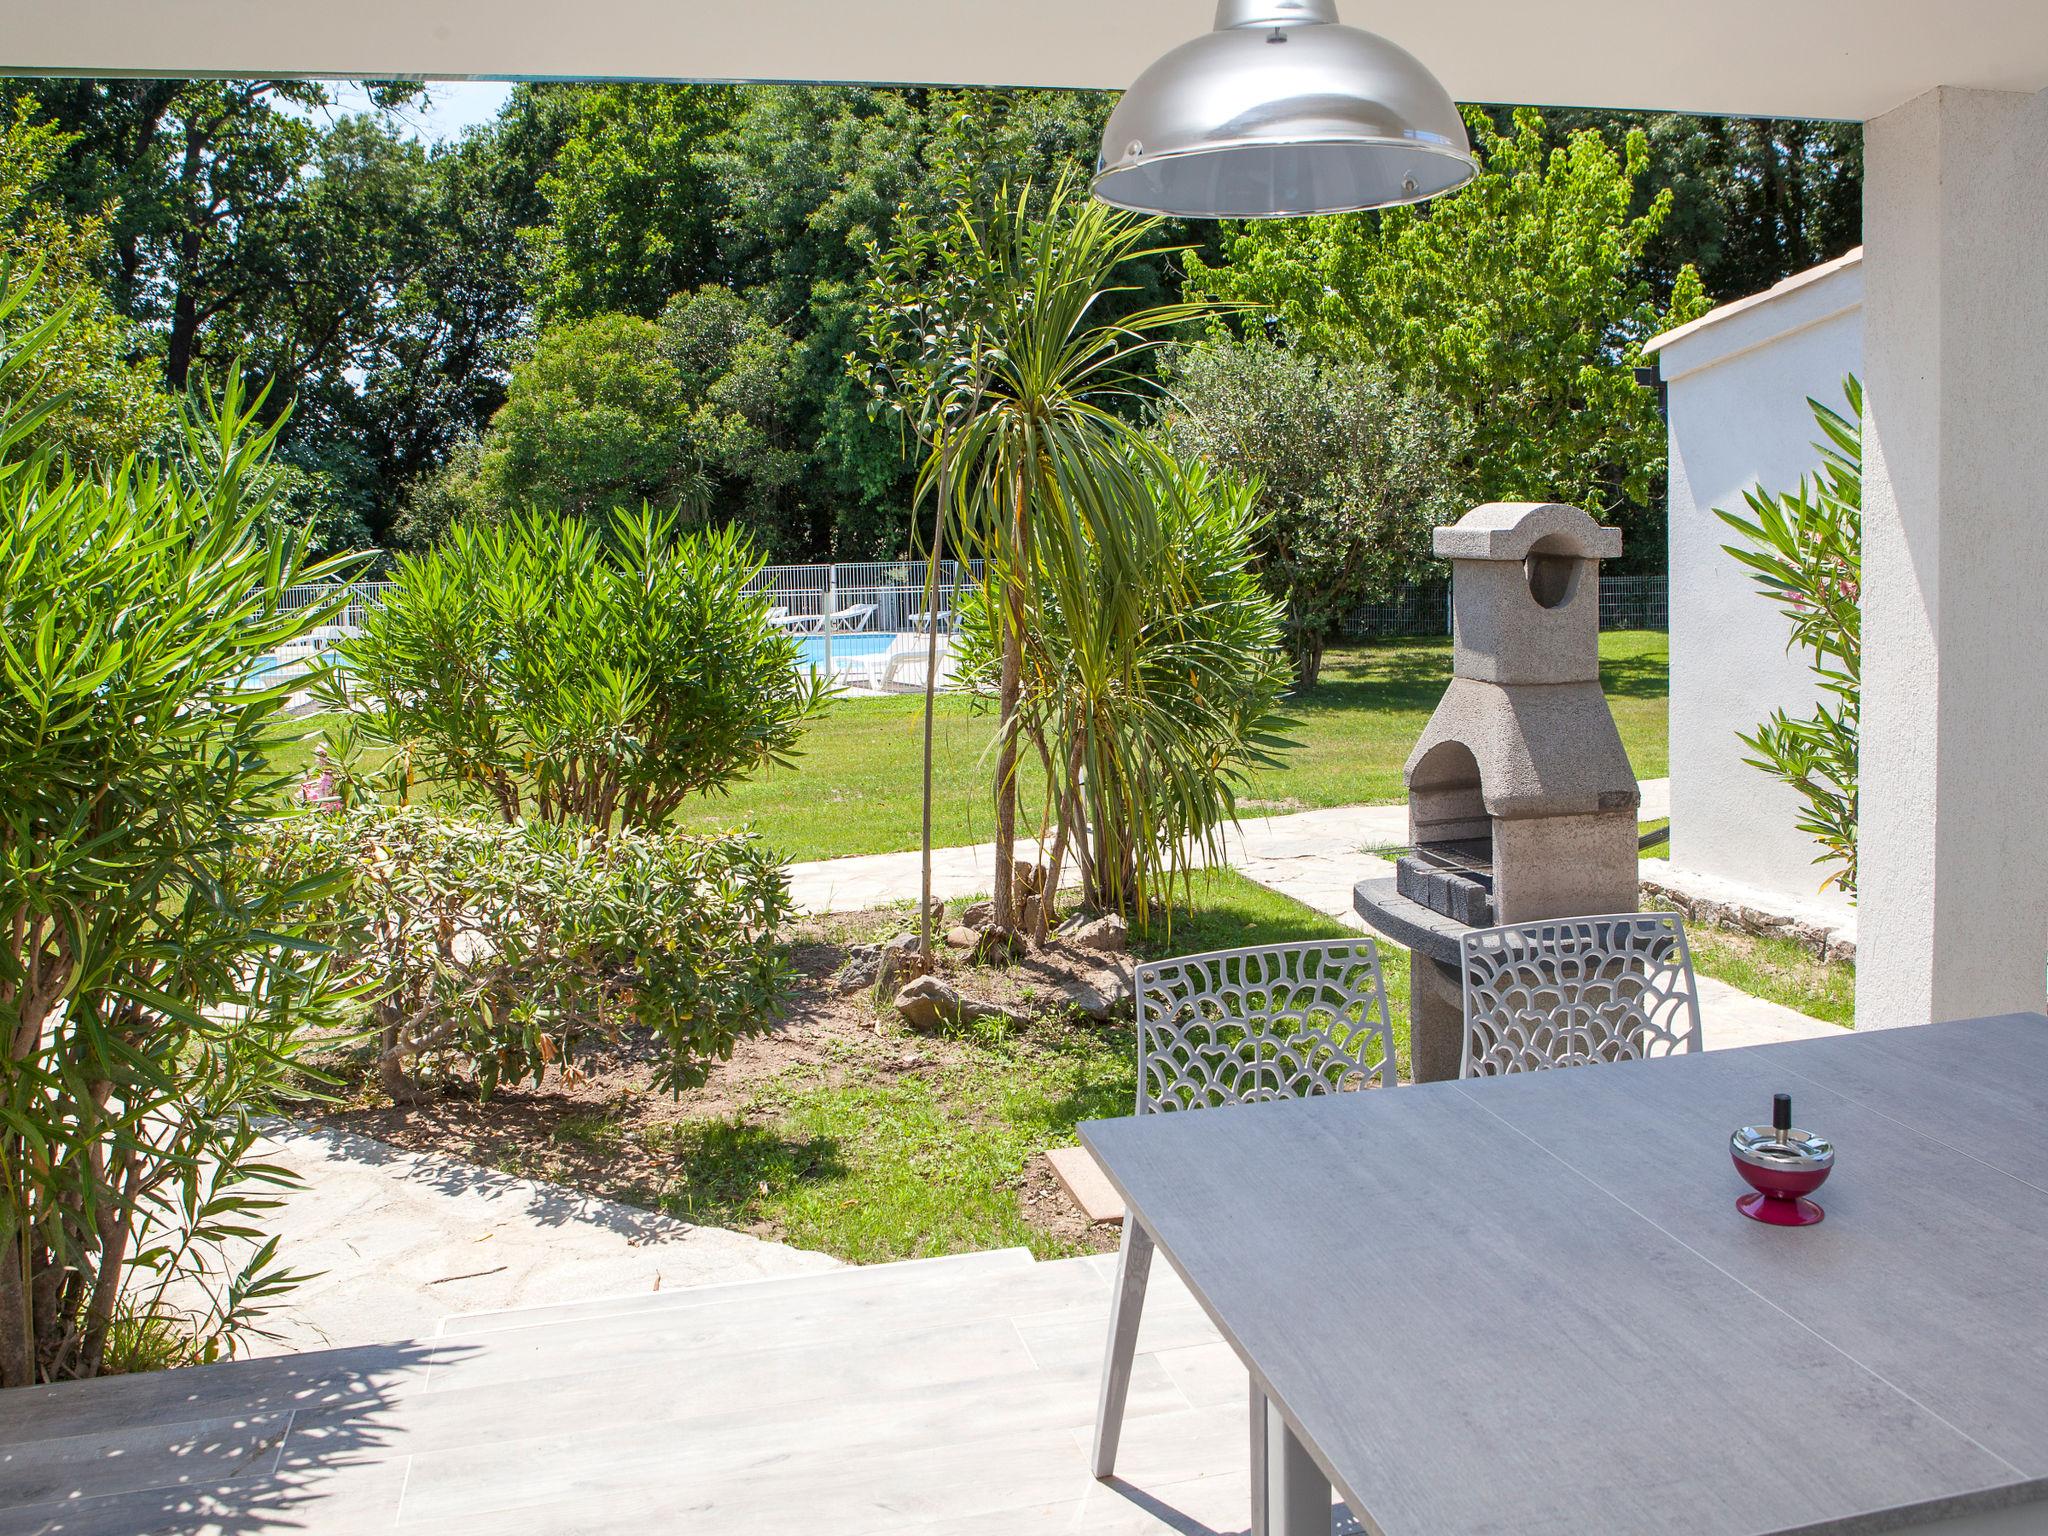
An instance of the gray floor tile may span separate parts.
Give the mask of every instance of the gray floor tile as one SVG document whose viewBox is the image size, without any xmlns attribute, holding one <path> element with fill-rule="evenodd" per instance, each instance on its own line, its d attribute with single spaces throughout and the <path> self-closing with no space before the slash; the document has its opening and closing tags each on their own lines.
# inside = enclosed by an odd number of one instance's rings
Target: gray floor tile
<svg viewBox="0 0 2048 1536">
<path fill-rule="evenodd" d="M 274 1467 L 290 1418 L 288 1413 L 202 1420 L 173 1425 L 150 1425 L 36 1441 L 18 1441 L 0 1447 L 0 1508 L 152 1489 L 209 1485 L 246 1477 L 267 1475 Z"/>
<path fill-rule="evenodd" d="M 1035 1263 L 1027 1249 L 1011 1248 L 881 1265 L 859 1266 L 795 1276 L 744 1281 L 547 1306 L 478 1313 L 448 1319 L 439 1330 L 442 1338 L 514 1331 L 551 1324 L 711 1306 L 747 1299 L 790 1305 L 822 1291 L 841 1298 L 882 1289 L 900 1293 L 927 1283 L 945 1284 L 945 1277 L 972 1274 L 1007 1273 L 1032 1269 Z"/>
</svg>

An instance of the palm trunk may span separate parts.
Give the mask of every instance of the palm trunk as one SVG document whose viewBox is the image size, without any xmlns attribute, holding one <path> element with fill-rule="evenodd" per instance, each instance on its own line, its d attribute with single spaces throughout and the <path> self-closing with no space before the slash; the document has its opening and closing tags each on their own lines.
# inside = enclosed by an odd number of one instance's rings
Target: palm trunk
<svg viewBox="0 0 2048 1536">
<path fill-rule="evenodd" d="M 1015 835 L 1017 800 L 1017 718 L 1021 696 L 1023 637 L 1026 610 L 1024 584 L 1029 557 L 1024 473 L 1019 468 L 1014 492 L 1012 538 L 1012 569 L 1008 578 L 1000 691 L 999 749 L 996 770 L 996 811 L 993 908 L 993 926 L 1012 931 L 1017 925 L 1015 894 Z"/>
<path fill-rule="evenodd" d="M 943 561 L 945 516 L 950 485 L 951 439 L 942 444 L 935 513 L 926 587 L 927 669 L 922 728 L 922 811 L 921 850 L 920 955 L 923 970 L 929 975 L 933 965 L 931 925 L 933 846 L 933 774 L 938 641 L 937 596 L 939 577 Z"/>
</svg>

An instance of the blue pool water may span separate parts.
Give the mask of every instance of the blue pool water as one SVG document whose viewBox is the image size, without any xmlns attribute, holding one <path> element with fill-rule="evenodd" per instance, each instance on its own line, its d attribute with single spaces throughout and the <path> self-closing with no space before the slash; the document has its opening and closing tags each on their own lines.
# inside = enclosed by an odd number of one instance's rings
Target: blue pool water
<svg viewBox="0 0 2048 1536">
<path fill-rule="evenodd" d="M 831 638 L 831 654 L 834 670 L 841 669 L 853 659 L 885 654 L 899 637 L 889 631 L 836 635 Z M 824 670 L 826 665 L 826 641 L 821 635 L 801 638 L 799 665 L 812 670 Z M 275 657 L 265 654 L 252 659 L 250 673 L 252 679 L 259 678 L 276 669 L 279 664 Z M 345 665 L 335 656 L 336 663 Z"/>
<path fill-rule="evenodd" d="M 831 639 L 831 653 L 834 670 L 841 668 L 851 659 L 885 654 L 898 636 L 890 632 L 835 635 Z M 811 636 L 801 639 L 800 665 L 813 670 L 824 670 L 826 663 L 825 637 Z"/>
</svg>

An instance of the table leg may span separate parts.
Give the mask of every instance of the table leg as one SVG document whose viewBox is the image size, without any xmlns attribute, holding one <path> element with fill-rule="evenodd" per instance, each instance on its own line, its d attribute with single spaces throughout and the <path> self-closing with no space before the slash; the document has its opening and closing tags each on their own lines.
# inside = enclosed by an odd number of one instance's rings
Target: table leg
<svg viewBox="0 0 2048 1536">
<path fill-rule="evenodd" d="M 1330 1536 L 1332 1525 L 1331 1487 L 1326 1477 L 1278 1412 L 1254 1383 L 1251 1389 L 1252 1435 L 1252 1506 L 1250 1527 L 1253 1536 Z"/>
<path fill-rule="evenodd" d="M 1152 1240 L 1133 1214 L 1126 1213 L 1117 1277 L 1113 1290 L 1104 1368 L 1100 1389 L 1092 1458 L 1093 1474 L 1098 1480 L 1112 1477 L 1122 1427 L 1153 1248 Z"/>
<path fill-rule="evenodd" d="M 1248 1536 L 1268 1536 L 1268 1448 L 1267 1401 L 1255 1378 L 1249 1386 L 1249 1458 L 1251 1506 Z"/>
</svg>

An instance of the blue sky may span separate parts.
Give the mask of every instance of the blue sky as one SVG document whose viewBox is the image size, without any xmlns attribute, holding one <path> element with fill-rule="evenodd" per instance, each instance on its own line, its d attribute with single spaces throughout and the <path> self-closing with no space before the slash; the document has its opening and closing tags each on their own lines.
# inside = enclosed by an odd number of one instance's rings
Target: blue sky
<svg viewBox="0 0 2048 1536">
<path fill-rule="evenodd" d="M 427 83 L 427 101 L 410 103 L 392 114 L 393 120 L 411 136 L 429 143 L 457 138 L 467 127 L 492 120 L 514 89 L 510 83 L 486 81 L 435 81 Z M 327 82 L 334 105 L 317 114 L 330 117 L 370 110 L 364 89 L 352 82 Z"/>
</svg>

